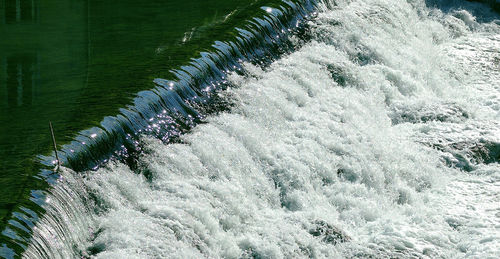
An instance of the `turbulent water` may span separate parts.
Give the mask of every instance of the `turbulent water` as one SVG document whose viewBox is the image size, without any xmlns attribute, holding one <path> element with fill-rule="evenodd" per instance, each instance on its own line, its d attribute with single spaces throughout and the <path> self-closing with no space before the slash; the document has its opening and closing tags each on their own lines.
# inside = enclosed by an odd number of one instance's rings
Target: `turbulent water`
<svg viewBox="0 0 500 259">
<path fill-rule="evenodd" d="M 244 73 L 232 73 L 228 79 L 232 87 L 217 94 L 229 104 L 230 110 L 211 116 L 174 144 L 166 144 L 152 137 L 141 138 L 143 152 L 134 170 L 119 162 L 111 162 L 97 171 L 78 173 L 65 169 L 47 200 L 47 215 L 34 226 L 33 241 L 23 256 L 30 258 L 43 257 L 59 258 L 78 257 L 114 258 L 250 258 L 411 258 L 499 258 L 500 251 L 500 22 L 489 7 L 474 3 L 452 1 L 435 3 L 430 1 L 351 0 L 319 5 L 316 16 L 308 21 L 306 37 L 290 37 L 296 49 L 266 66 L 244 63 Z"/>
</svg>

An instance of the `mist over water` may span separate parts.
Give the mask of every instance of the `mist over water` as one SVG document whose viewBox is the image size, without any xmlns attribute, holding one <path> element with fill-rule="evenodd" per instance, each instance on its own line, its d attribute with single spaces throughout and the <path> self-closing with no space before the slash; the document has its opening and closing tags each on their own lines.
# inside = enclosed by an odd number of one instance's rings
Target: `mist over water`
<svg viewBox="0 0 500 259">
<path fill-rule="evenodd" d="M 358 0 L 330 2 L 319 6 L 317 15 L 308 22 L 307 37 L 291 37 L 297 49 L 267 66 L 245 63 L 243 73 L 233 73 L 227 79 L 232 87 L 217 94 L 231 105 L 229 111 L 210 116 L 176 143 L 167 145 L 159 140 L 146 136 L 141 139 L 143 153 L 138 160 L 138 168 L 133 170 L 121 162 L 111 162 L 97 171 L 77 173 L 65 168 L 47 200 L 47 216 L 42 218 L 35 227 L 33 240 L 24 255 L 27 259 L 46 255 L 52 258 L 84 257 L 107 258 L 381 258 L 498 258 L 500 254 L 500 30 L 496 16 L 485 6 L 474 4 L 475 11 L 460 8 L 459 1 L 449 1 L 450 6 L 435 6 L 423 1 Z M 478 17 L 482 12 L 490 18 Z"/>
</svg>

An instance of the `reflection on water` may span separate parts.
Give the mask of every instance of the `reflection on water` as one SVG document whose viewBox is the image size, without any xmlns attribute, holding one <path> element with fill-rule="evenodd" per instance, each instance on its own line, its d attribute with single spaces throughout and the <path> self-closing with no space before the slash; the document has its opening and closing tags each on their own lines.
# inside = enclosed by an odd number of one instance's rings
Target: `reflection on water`
<svg viewBox="0 0 500 259">
<path fill-rule="evenodd" d="M 0 217 L 5 225 L 7 215 L 17 206 L 23 206 L 22 202 L 28 202 L 30 189 L 39 189 L 41 183 L 32 177 L 37 167 L 35 161 L 37 154 L 46 153 L 50 146 L 47 136 L 47 121 L 52 120 L 62 123 L 72 116 L 77 97 L 84 86 L 87 63 L 87 31 L 86 2 L 72 0 L 42 2 L 38 0 L 0 0 L 0 158 Z M 63 128 L 61 134 L 69 134 Z"/>
<path fill-rule="evenodd" d="M 36 155 L 49 153 L 51 149 L 48 121 L 53 122 L 58 143 L 63 144 L 69 141 L 81 130 L 98 125 L 104 116 L 117 114 L 119 108 L 126 106 L 138 91 L 153 88 L 153 78 L 171 78 L 169 71 L 187 62 L 201 51 L 207 50 L 214 41 L 230 38 L 235 28 L 260 11 L 259 7 L 280 0 L 153 0 L 147 1 L 125 0 L 120 1 L 70 0 L 0 0 L 0 220 L 2 230 L 12 212 L 22 206 L 28 208 L 34 205 L 29 200 L 31 190 L 44 190 L 46 183 L 33 179 L 38 170 Z M 6 237 L 0 237 L 1 244 Z"/>
<path fill-rule="evenodd" d="M 34 89 L 36 84 L 36 73 L 38 68 L 36 55 L 32 54 L 23 54 L 19 55 L 13 55 L 8 57 L 5 65 L 6 69 L 7 102 L 9 107 L 24 106 L 31 106 L 33 102 Z"/>
<path fill-rule="evenodd" d="M 38 1 L 34 0 L 4 0 L 4 20 L 6 24 L 9 24 L 23 22 L 32 22 L 37 20 L 38 14 Z"/>
</svg>

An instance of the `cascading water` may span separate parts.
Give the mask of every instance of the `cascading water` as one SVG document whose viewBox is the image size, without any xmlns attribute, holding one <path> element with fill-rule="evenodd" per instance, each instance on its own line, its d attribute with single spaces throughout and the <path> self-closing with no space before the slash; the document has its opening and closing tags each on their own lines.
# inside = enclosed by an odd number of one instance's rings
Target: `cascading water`
<svg viewBox="0 0 500 259">
<path fill-rule="evenodd" d="M 83 155 L 93 157 L 100 169 L 79 173 L 65 168 L 54 179 L 53 189 L 44 196 L 45 215 L 33 224 L 32 237 L 23 256 L 27 258 L 58 258 L 81 257 L 112 258 L 359 258 L 462 258 L 495 258 L 500 256 L 500 24 L 497 14 L 482 4 L 457 1 L 423 1 L 353 0 L 325 2 L 301 6 L 288 2 L 288 9 L 268 11 L 273 14 L 256 25 L 260 30 L 242 32 L 239 42 L 261 40 L 270 43 L 255 47 L 226 44 L 224 58 L 198 60 L 192 67 L 202 67 L 196 73 L 187 67 L 177 74 L 190 85 L 215 87 L 220 82 L 231 86 L 211 94 L 207 104 L 197 105 L 194 96 L 205 96 L 200 93 L 167 95 L 171 82 L 156 80 L 164 92 L 156 90 L 154 98 L 144 93 L 136 100 L 137 114 L 124 112 L 116 121 L 129 123 L 122 132 L 106 128 L 110 138 L 125 138 L 135 129 L 141 136 L 128 146 L 126 141 L 108 142 L 123 147 L 134 146 L 133 162 L 126 158 L 108 161 L 90 151 L 73 159 L 73 169 Z M 311 12 L 318 13 L 306 22 L 300 36 L 287 30 Z M 219 113 L 197 118 L 202 105 L 214 108 Z M 192 126 L 176 128 L 169 125 L 188 124 Z M 162 107 L 179 107 L 165 112 Z"/>
</svg>

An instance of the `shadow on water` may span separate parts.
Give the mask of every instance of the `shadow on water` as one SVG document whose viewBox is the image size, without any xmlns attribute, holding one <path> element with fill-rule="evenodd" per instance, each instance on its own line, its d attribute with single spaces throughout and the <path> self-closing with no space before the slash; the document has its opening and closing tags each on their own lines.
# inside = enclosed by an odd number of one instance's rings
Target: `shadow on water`
<svg viewBox="0 0 500 259">
<path fill-rule="evenodd" d="M 460 10 L 465 10 L 472 14 L 477 20 L 477 22 L 483 23 L 488 23 L 496 20 L 500 22 L 500 0 L 425 0 L 426 6 L 437 8 L 446 13 L 452 12 Z"/>
</svg>

